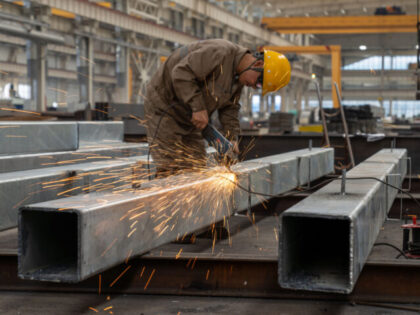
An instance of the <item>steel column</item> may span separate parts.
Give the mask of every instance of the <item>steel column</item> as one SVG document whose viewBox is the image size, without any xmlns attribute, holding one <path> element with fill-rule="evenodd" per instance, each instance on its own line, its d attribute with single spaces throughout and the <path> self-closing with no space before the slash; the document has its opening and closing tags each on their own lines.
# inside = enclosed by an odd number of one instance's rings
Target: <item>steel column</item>
<svg viewBox="0 0 420 315">
<path fill-rule="evenodd" d="M 28 39 L 26 48 L 27 58 L 27 71 L 30 83 L 31 89 L 31 100 L 35 103 L 35 107 L 38 112 L 46 111 L 46 79 L 47 67 L 46 63 L 47 49 L 46 44 L 38 43 Z"/>
<path fill-rule="evenodd" d="M 86 105 L 93 106 L 94 102 L 93 95 L 93 63 L 94 65 L 93 56 L 93 44 L 92 39 L 88 37 L 78 36 L 76 40 L 76 51 L 77 73 L 78 80 L 80 85 L 79 90 L 79 99 L 81 103 Z"/>
<path fill-rule="evenodd" d="M 130 87 L 132 83 L 129 76 L 130 62 L 129 56 L 130 52 L 130 48 L 121 46 L 122 45 L 117 45 L 116 50 L 117 55 L 116 58 L 116 63 L 117 85 L 119 93 L 119 100 L 123 103 L 130 103 Z"/>
</svg>

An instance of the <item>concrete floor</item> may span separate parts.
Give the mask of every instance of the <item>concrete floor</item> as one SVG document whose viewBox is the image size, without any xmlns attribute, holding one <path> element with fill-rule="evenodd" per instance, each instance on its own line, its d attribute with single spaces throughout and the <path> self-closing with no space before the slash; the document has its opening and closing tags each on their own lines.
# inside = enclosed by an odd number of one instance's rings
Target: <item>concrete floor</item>
<svg viewBox="0 0 420 315">
<path fill-rule="evenodd" d="M 100 296 L 91 294 L 16 292 L 0 292 L 0 314 L 112 314 L 167 315 L 224 314 L 228 315 L 245 314 L 305 314 L 364 315 L 396 314 L 400 315 L 413 314 L 413 311 L 401 310 L 375 306 L 359 305 L 353 305 L 347 302 L 316 301 L 298 300 L 287 300 L 236 298 L 202 297 L 139 295 Z M 410 307 L 420 309 L 420 305 L 395 305 L 399 307 Z"/>
</svg>

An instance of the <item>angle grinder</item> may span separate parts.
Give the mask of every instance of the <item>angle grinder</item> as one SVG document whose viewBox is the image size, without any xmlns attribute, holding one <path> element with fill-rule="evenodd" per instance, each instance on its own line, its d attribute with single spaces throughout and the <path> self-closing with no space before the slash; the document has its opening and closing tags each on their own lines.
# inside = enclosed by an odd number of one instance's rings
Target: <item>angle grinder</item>
<svg viewBox="0 0 420 315">
<path fill-rule="evenodd" d="M 222 163 L 228 166 L 235 163 L 237 159 L 237 157 L 234 151 L 234 145 L 219 132 L 213 125 L 209 123 L 202 131 L 203 138 L 209 143 L 209 145 L 215 148 L 217 153 L 217 159 L 222 165 Z"/>
</svg>

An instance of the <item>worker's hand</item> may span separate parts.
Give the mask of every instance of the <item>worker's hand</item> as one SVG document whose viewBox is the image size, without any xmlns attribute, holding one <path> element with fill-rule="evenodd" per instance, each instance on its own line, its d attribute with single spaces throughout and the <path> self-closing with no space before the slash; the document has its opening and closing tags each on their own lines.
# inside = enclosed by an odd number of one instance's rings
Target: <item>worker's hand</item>
<svg viewBox="0 0 420 315">
<path fill-rule="evenodd" d="M 192 113 L 192 117 L 191 121 L 196 128 L 200 130 L 203 130 L 207 125 L 209 121 L 207 110 L 201 110 L 203 111 L 194 112 Z"/>
<path fill-rule="evenodd" d="M 241 153 L 239 151 L 239 149 L 238 142 L 236 141 L 232 141 L 233 147 L 233 152 L 237 154 Z"/>
</svg>

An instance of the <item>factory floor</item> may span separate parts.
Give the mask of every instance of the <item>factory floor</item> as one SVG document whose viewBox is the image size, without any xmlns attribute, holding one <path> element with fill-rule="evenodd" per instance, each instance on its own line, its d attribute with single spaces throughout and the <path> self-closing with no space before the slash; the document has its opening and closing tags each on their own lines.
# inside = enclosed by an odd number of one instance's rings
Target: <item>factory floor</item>
<svg viewBox="0 0 420 315">
<path fill-rule="evenodd" d="M 0 292 L 0 314 L 6 315 L 19 314 L 104 314 L 178 315 L 185 314 L 191 315 L 200 314 L 225 314 L 229 315 L 242 314 L 301 314 L 326 315 L 330 314 L 341 315 L 401 314 L 402 315 L 415 313 L 415 309 L 420 310 L 420 305 L 395 304 L 371 305 L 363 305 L 344 302 L 273 299 L 201 297 L 154 295 L 122 295 L 110 296 L 108 300 L 106 295 L 100 296 L 92 294 L 21 292 L 20 292 Z"/>
<path fill-rule="evenodd" d="M 232 225 L 239 231 L 233 235 L 231 247 L 228 239 L 218 241 L 213 252 L 210 240 L 200 239 L 194 244 L 184 244 L 170 243 L 150 252 L 146 260 L 133 260 L 132 264 L 141 266 L 150 261 L 158 271 L 146 291 L 142 290 L 144 283 L 137 284 L 139 277 L 126 276 L 121 279 L 121 287 L 113 292 L 104 292 L 106 288 L 99 294 L 95 276 L 92 284 L 55 287 L 53 283 L 46 286 L 16 279 L 6 279 L 7 257 L 14 258 L 16 249 L 3 250 L 4 269 L 0 273 L 0 314 L 141 314 L 145 315 L 160 314 L 188 315 L 201 314 L 340 314 L 411 314 L 420 312 L 420 305 L 413 296 L 417 296 L 418 286 L 410 283 L 410 277 L 414 282 L 417 277 L 417 268 L 411 270 L 411 276 L 405 276 L 404 268 L 418 266 L 417 261 L 411 261 L 409 267 L 403 259 L 395 259 L 394 249 L 386 247 L 375 247 L 370 255 L 365 271 L 360 280 L 359 286 L 351 296 L 336 295 L 308 295 L 303 292 L 280 291 L 276 283 L 277 249 L 274 229 L 277 223 L 278 217 L 269 216 L 256 221 L 255 225 L 250 223 L 247 217 L 231 217 Z M 208 267 L 199 268 L 205 263 L 198 261 L 194 270 L 197 274 L 185 267 L 189 256 L 211 258 L 210 265 L 226 260 L 237 269 L 243 268 L 234 261 L 240 258 L 248 260 L 255 256 L 250 263 L 256 263 L 256 269 L 245 268 L 239 275 L 230 277 L 232 284 L 243 276 L 247 276 L 249 290 L 232 290 L 227 283 L 223 284 L 223 278 L 215 274 L 214 284 L 206 287 L 204 275 Z M 400 221 L 390 220 L 385 223 L 378 238 L 378 242 L 389 242 L 399 246 L 401 238 Z M 172 282 L 176 284 L 180 282 L 179 277 L 191 284 L 187 287 L 170 295 L 166 293 Z M 16 229 L 0 233 L 4 244 L 16 243 Z M 178 252 L 180 248 L 184 248 L 185 261 L 173 260 L 173 256 Z M 166 261 L 171 256 L 170 266 L 159 267 L 156 256 Z M 264 279 L 262 288 L 254 283 L 255 277 Z M 392 269 L 381 270 L 383 263 L 391 265 Z M 260 251 L 260 245 L 264 243 L 264 250 Z M 402 287 L 412 291 L 410 297 L 410 292 L 404 291 Z M 177 266 L 175 262 L 181 262 L 181 267 Z M 390 304 L 392 300 L 402 302 Z M 233 294 L 237 297 L 228 297 Z M 272 298 L 275 293 L 278 297 Z"/>
</svg>

